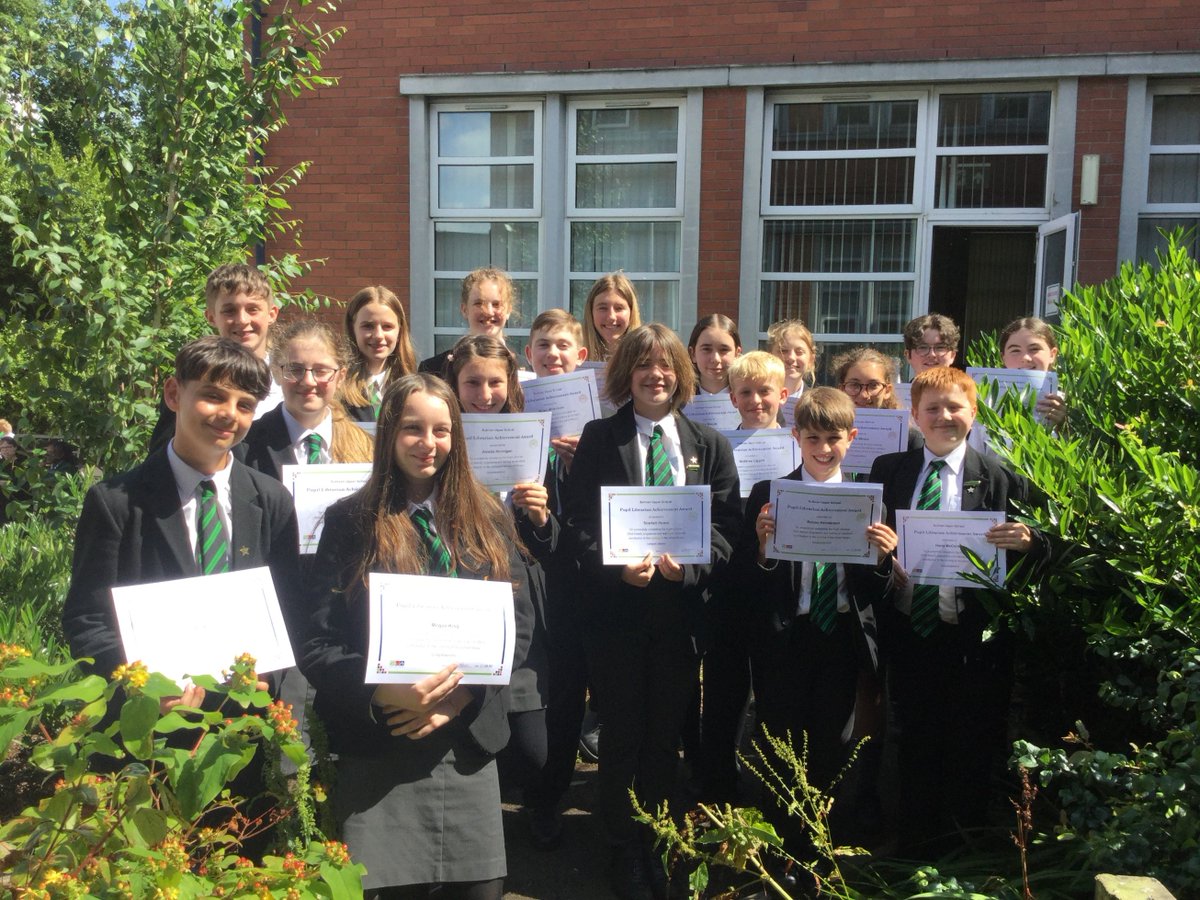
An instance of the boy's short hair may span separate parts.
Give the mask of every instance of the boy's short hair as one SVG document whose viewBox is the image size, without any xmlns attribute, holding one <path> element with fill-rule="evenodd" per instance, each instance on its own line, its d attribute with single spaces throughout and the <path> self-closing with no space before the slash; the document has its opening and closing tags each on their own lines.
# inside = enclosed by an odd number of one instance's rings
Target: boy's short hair
<svg viewBox="0 0 1200 900">
<path fill-rule="evenodd" d="M 977 405 L 977 387 L 975 381 L 963 370 L 946 366 L 938 366 L 919 373 L 913 380 L 911 390 L 911 405 L 915 414 L 925 390 L 947 391 L 957 388 L 966 393 L 973 407 Z"/>
<path fill-rule="evenodd" d="M 182 383 L 201 380 L 219 384 L 226 384 L 252 395 L 260 402 L 267 398 L 271 385 L 271 378 L 268 365 L 240 343 L 215 335 L 209 335 L 195 340 L 183 347 L 176 356 L 174 373 L 176 380 Z"/>
<path fill-rule="evenodd" d="M 577 346 L 582 347 L 583 339 L 583 333 L 581 324 L 570 312 L 559 308 L 554 308 L 542 312 L 537 315 L 530 326 L 530 343 L 532 343 L 533 336 L 540 331 L 566 330 L 570 333 Z"/>
<path fill-rule="evenodd" d="M 220 265 L 209 274 L 205 287 L 206 304 L 211 307 L 221 295 L 242 293 L 262 298 L 268 303 L 273 302 L 273 291 L 265 275 L 256 267 L 246 264 L 239 263 Z"/>
<path fill-rule="evenodd" d="M 936 313 L 920 316 L 908 322 L 905 326 L 903 332 L 905 351 L 914 351 L 923 339 L 923 332 L 928 329 L 936 330 L 940 333 L 942 342 L 952 349 L 957 350 L 960 340 L 960 330 L 954 320 L 947 316 Z"/>
<path fill-rule="evenodd" d="M 829 387 L 817 387 L 804 392 L 796 403 L 794 415 L 794 425 L 797 432 L 804 430 L 819 432 L 848 432 L 855 427 L 855 406 L 852 400 L 842 391 Z"/>
<path fill-rule="evenodd" d="M 605 388 L 606 397 L 614 404 L 620 405 L 630 399 L 634 369 L 642 359 L 647 358 L 654 349 L 662 349 L 676 376 L 676 389 L 670 404 L 672 412 L 678 411 L 695 396 L 697 377 L 686 348 L 673 330 L 660 323 L 651 323 L 630 330 L 622 337 L 608 366 Z"/>
<path fill-rule="evenodd" d="M 786 379 L 786 368 L 780 358 L 766 351 L 754 350 L 734 359 L 728 368 L 728 379 L 732 389 L 734 382 L 749 379 L 755 379 L 768 382 L 782 388 Z"/>
</svg>

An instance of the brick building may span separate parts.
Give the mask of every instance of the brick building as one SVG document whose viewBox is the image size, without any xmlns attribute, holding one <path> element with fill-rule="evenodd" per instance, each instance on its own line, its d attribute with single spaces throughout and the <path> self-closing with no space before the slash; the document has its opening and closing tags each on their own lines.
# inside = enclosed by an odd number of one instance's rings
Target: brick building
<svg viewBox="0 0 1200 900">
<path fill-rule="evenodd" d="M 521 317 L 508 331 L 518 337 L 538 309 L 568 304 L 577 310 L 596 275 L 623 267 L 638 285 L 644 315 L 686 332 L 699 314 L 722 311 L 737 320 L 747 346 L 776 318 L 802 316 L 825 345 L 896 342 L 901 323 L 928 309 L 952 314 L 971 336 L 1024 313 L 1050 311 L 1063 284 L 1104 280 L 1126 259 L 1152 254 L 1159 225 L 1200 223 L 1200 3 L 1194 0 L 1015 0 L 1000 3 L 854 0 L 682 0 L 448 0 L 440 4 L 379 0 L 348 0 L 331 20 L 349 29 L 325 61 L 340 83 L 291 105 L 289 127 L 271 145 L 271 163 L 315 162 L 291 201 L 304 223 L 304 255 L 328 260 L 305 283 L 342 301 L 364 284 L 387 284 L 409 303 L 415 342 L 424 356 L 461 333 L 456 282 L 476 265 L 494 264 L 512 271 L 521 289 Z"/>
</svg>

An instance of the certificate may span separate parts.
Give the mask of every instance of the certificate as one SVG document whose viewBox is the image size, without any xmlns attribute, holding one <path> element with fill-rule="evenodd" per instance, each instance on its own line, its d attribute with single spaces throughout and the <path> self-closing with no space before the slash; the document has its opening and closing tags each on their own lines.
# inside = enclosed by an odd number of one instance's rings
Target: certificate
<svg viewBox="0 0 1200 900">
<path fill-rule="evenodd" d="M 799 448 L 790 431 L 784 428 L 770 429 L 721 431 L 728 440 L 733 450 L 735 464 L 738 470 L 742 498 L 748 497 L 756 483 L 782 477 L 794 471 L 800 464 Z"/>
<path fill-rule="evenodd" d="M 550 412 L 535 413 L 463 414 L 462 418 L 469 460 L 476 479 L 491 491 L 497 493 L 511 490 L 514 485 L 524 483 L 542 483 L 545 477 L 550 437 Z"/>
<path fill-rule="evenodd" d="M 587 422 L 601 417 L 601 412 L 595 372 L 589 369 L 578 369 L 571 373 L 540 378 L 523 384 L 526 412 L 547 412 L 551 414 L 550 437 L 554 438 L 580 434 Z"/>
<path fill-rule="evenodd" d="M 980 574 L 963 552 L 964 547 L 977 554 L 988 566 L 994 567 L 993 578 L 998 585 L 1003 585 L 1006 575 L 1006 557 L 996 546 L 987 542 L 984 536 L 991 527 L 1005 522 L 1005 513 L 990 511 L 968 512 L 951 512 L 936 510 L 897 510 L 897 530 L 899 538 L 898 560 L 914 583 L 961 587 L 979 587 L 978 583 L 963 577 L 962 572 Z"/>
<path fill-rule="evenodd" d="M 855 427 L 859 430 L 840 467 L 843 472 L 867 474 L 878 456 L 906 450 L 908 446 L 909 411 L 905 410 L 867 409 L 856 409 Z"/>
<path fill-rule="evenodd" d="M 367 482 L 372 467 L 370 463 L 351 463 L 345 464 L 285 465 L 281 467 L 282 482 L 292 495 L 297 513 L 301 554 L 312 554 L 316 551 L 322 531 L 325 511 L 333 502 L 358 491 Z"/>
<path fill-rule="evenodd" d="M 873 564 L 877 561 L 878 551 L 867 541 L 866 530 L 869 525 L 881 521 L 883 485 L 877 484 L 846 482 L 826 483 L 780 479 L 772 481 L 769 495 L 775 520 L 775 531 L 764 552 L 767 558 L 797 561 Z"/>
<path fill-rule="evenodd" d="M 377 436 L 377 421 L 354 421 L 353 423 L 364 431 L 373 439 Z"/>
<path fill-rule="evenodd" d="M 691 420 L 719 430 L 733 430 L 739 428 L 741 421 L 741 415 L 727 394 L 697 396 L 682 409 L 682 413 Z"/>
<path fill-rule="evenodd" d="M 414 683 L 454 663 L 463 674 L 461 685 L 509 684 L 516 635 L 512 584 L 502 581 L 371 573 L 368 578 L 369 634 L 365 683 Z"/>
<path fill-rule="evenodd" d="M 778 418 L 782 426 L 786 430 L 790 430 L 794 426 L 795 418 L 795 408 L 802 394 L 801 392 L 789 394 L 781 405 L 780 412 Z"/>
<path fill-rule="evenodd" d="M 894 394 L 901 408 L 911 412 L 911 391 L 912 387 L 911 383 L 902 383 L 893 384 Z"/>
<path fill-rule="evenodd" d="M 649 553 L 655 560 L 668 553 L 676 563 L 711 563 L 711 488 L 707 485 L 650 487 L 606 486 L 600 487 L 602 520 L 602 556 L 604 565 L 639 564 Z"/>
<path fill-rule="evenodd" d="M 980 386 L 989 381 L 994 385 L 988 392 L 989 405 L 994 405 L 994 401 L 1009 391 L 1015 389 L 1021 393 L 1024 401 L 1031 391 L 1039 399 L 1058 390 L 1057 372 L 1048 371 L 994 368 L 968 367 L 966 371 Z"/>
<path fill-rule="evenodd" d="M 210 675 L 220 681 L 238 656 L 247 652 L 256 659 L 256 672 L 263 673 L 295 666 L 292 649 L 269 568 L 259 567 L 218 574 L 111 588 L 117 623 L 127 661 L 141 660 L 151 672 L 157 671 L 180 683 L 186 676 Z"/>
<path fill-rule="evenodd" d="M 606 418 L 614 414 L 617 408 L 606 396 L 607 363 L 596 361 L 585 361 L 579 365 L 578 369 L 586 369 L 593 372 L 596 382 L 597 390 L 602 416 Z"/>
</svg>

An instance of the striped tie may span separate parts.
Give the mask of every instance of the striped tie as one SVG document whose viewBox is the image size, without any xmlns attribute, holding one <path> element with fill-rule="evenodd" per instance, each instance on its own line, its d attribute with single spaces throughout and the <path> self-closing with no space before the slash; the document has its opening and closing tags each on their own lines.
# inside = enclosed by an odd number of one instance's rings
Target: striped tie
<svg viewBox="0 0 1200 900">
<path fill-rule="evenodd" d="M 674 484 L 674 478 L 670 465 L 668 457 L 662 442 L 664 433 L 661 426 L 656 425 L 650 437 L 646 461 L 645 486 L 670 486 Z"/>
<path fill-rule="evenodd" d="M 322 438 L 316 434 L 309 434 L 304 438 L 304 443 L 306 454 L 306 461 L 308 465 L 320 464 L 321 460 Z"/>
<path fill-rule="evenodd" d="M 835 563 L 815 562 L 813 570 L 813 580 L 811 591 L 810 617 L 813 623 L 825 634 L 832 632 L 836 621 L 837 609 L 837 572 Z"/>
<path fill-rule="evenodd" d="M 548 464 L 551 471 L 556 473 L 557 471 L 558 454 L 554 447 L 550 447 L 548 451 Z"/>
<path fill-rule="evenodd" d="M 911 623 L 915 632 L 922 637 L 928 637 L 935 630 L 940 619 L 939 610 L 939 585 L 914 585 L 911 612 Z M 941 484 L 940 473 L 946 464 L 944 460 L 933 460 L 921 488 L 917 506 L 917 510 L 936 510 L 940 508 L 941 496 Z"/>
<path fill-rule="evenodd" d="M 412 522 L 425 547 L 426 564 L 426 574 L 433 575 L 456 577 L 456 572 L 453 566 L 451 556 L 440 536 L 434 530 L 431 511 L 425 507 L 417 507 L 411 514 Z"/>
<path fill-rule="evenodd" d="M 218 514 L 216 486 L 212 480 L 204 480 L 198 485 L 199 497 L 197 520 L 197 559 L 201 573 L 205 575 L 227 572 L 231 569 L 228 538 L 225 527 Z"/>
<path fill-rule="evenodd" d="M 370 402 L 374 412 L 375 419 L 378 420 L 380 410 L 381 406 L 382 394 L 379 382 L 371 382 L 369 388 Z"/>
</svg>

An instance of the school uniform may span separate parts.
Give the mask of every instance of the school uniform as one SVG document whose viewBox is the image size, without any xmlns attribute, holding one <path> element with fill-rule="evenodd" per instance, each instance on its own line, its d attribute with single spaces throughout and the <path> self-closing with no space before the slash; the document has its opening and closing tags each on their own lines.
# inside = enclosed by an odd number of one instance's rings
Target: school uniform
<svg viewBox="0 0 1200 900">
<path fill-rule="evenodd" d="M 600 487 L 608 485 L 643 485 L 649 420 L 637 421 L 630 401 L 609 418 L 587 423 L 579 442 L 566 491 L 567 529 L 580 565 L 579 594 L 589 624 L 591 680 L 603 715 L 598 805 L 610 841 L 625 845 L 637 836 L 628 791 L 632 784 L 650 808 L 672 795 L 678 759 L 676 745 L 697 677 L 699 660 L 711 627 L 706 607 L 712 576 L 729 560 L 739 515 L 738 475 L 728 441 L 712 429 L 677 414 L 667 417 L 676 434 L 663 439 L 676 484 L 709 484 L 712 491 L 712 564 L 685 566 L 682 583 L 669 582 L 657 571 L 648 586 L 640 589 L 621 581 L 621 567 L 601 564 Z"/>
<path fill-rule="evenodd" d="M 365 889 L 412 884 L 491 880 L 505 876 L 506 870 L 499 788 L 494 756 L 508 742 L 507 690 L 496 686 L 471 686 L 472 702 L 453 720 L 421 740 L 392 736 L 381 713 L 371 705 L 376 686 L 364 682 L 369 617 L 364 584 L 350 584 L 366 546 L 373 540 L 374 517 L 357 494 L 329 506 L 306 597 L 310 620 L 308 638 L 300 653 L 300 667 L 316 690 L 316 710 L 326 726 L 331 750 L 338 754 L 338 789 L 335 795 L 336 812 L 353 857 L 366 864 Z M 518 632 L 513 665 L 518 667 L 526 654 L 533 618 L 523 556 L 513 547 L 510 558 Z M 492 573 L 487 565 L 474 568 L 459 566 L 458 577 L 485 579 Z"/>
<path fill-rule="evenodd" d="M 63 609 L 63 632 L 75 657 L 94 657 L 94 671 L 107 677 L 119 664 L 125 662 L 110 593 L 111 588 L 200 575 L 194 544 L 194 510 L 189 524 L 179 492 L 168 447 L 158 451 L 138 467 L 92 487 L 86 496 L 77 528 L 71 582 Z M 269 565 L 290 633 L 296 637 L 295 579 L 298 565 L 298 535 L 296 515 L 290 494 L 277 482 L 231 459 L 228 466 L 228 509 L 221 514 L 229 528 L 231 565 L 234 570 Z"/>
<path fill-rule="evenodd" d="M 418 373 L 426 373 L 435 375 L 441 378 L 445 379 L 452 350 L 448 349 L 431 357 L 421 361 L 418 367 Z"/>
<path fill-rule="evenodd" d="M 388 377 L 388 372 L 386 369 L 377 374 L 369 376 L 363 382 L 363 392 L 368 399 L 367 403 L 363 405 L 353 405 L 346 402 L 344 389 L 340 397 L 343 407 L 352 421 L 359 422 L 373 422 L 377 421 L 378 403 L 370 401 L 372 397 L 380 397 L 385 389 Z"/>
<path fill-rule="evenodd" d="M 333 432 L 332 414 L 327 411 L 325 418 L 313 429 L 307 428 L 298 422 L 282 403 L 255 422 L 235 452 L 246 465 L 277 480 L 282 481 L 282 467 L 286 465 L 308 465 L 306 442 L 310 434 L 319 438 L 318 462 L 324 464 L 333 462 L 331 451 Z"/>
<path fill-rule="evenodd" d="M 985 642 L 982 634 L 989 621 L 980 589 L 941 588 L 938 600 L 938 621 L 927 637 L 917 633 L 910 619 L 912 585 L 893 592 L 881 611 L 881 634 L 887 657 L 889 684 L 899 730 L 901 808 L 905 810 L 905 838 L 911 844 L 946 833 L 954 827 L 985 823 L 991 776 L 1000 768 L 1007 748 L 1006 724 L 1012 677 L 1012 635 L 1002 630 Z M 1029 497 L 1028 483 L 992 459 L 985 458 L 964 443 L 947 456 L 941 474 L 941 509 L 1005 511 L 1011 517 Z M 883 484 L 887 523 L 895 529 L 896 510 L 916 508 L 916 495 L 935 456 L 926 448 L 878 457 L 868 480 Z M 1008 552 L 1009 572 L 1022 556 L 1028 557 L 1028 578 L 1049 558 L 1049 544 L 1036 530 L 1032 549 L 1026 554 Z"/>
</svg>

